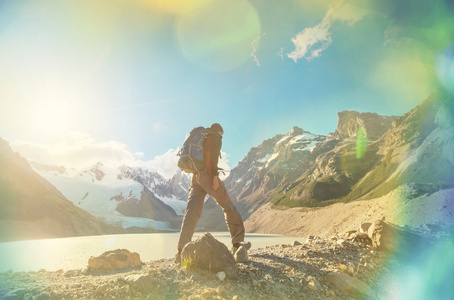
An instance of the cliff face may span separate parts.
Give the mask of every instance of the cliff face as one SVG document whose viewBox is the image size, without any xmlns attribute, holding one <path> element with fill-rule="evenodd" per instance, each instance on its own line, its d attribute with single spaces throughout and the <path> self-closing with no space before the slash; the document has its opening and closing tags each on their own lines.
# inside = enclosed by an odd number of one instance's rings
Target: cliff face
<svg viewBox="0 0 454 300">
<path fill-rule="evenodd" d="M 344 111 L 338 113 L 338 122 L 336 131 L 332 132 L 327 136 L 331 139 L 352 139 L 357 137 L 359 131 L 361 130 L 362 132 L 368 140 L 373 141 L 381 137 L 390 127 L 393 121 L 397 119 L 397 117 L 391 116 L 381 116 L 375 113 L 361 113 L 354 111 Z"/>
<path fill-rule="evenodd" d="M 106 234 L 117 233 L 124 233 L 123 229 L 117 226 L 107 225 L 87 212 L 77 207 L 63 196 L 57 189 L 33 170 L 27 161 L 12 151 L 8 143 L 0 138 L 0 220 L 1 224 L 0 241 L 6 241 L 28 239 Z"/>
</svg>

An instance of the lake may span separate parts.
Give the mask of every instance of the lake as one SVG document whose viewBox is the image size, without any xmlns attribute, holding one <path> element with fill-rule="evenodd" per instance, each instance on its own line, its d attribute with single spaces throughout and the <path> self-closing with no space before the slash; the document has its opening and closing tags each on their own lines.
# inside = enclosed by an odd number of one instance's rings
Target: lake
<svg viewBox="0 0 454 300">
<path fill-rule="evenodd" d="M 99 255 L 106 251 L 115 249 L 124 248 L 130 251 L 139 253 L 142 261 L 146 262 L 153 260 L 173 258 L 177 252 L 176 247 L 180 233 L 152 233 L 150 234 L 134 234 L 91 236 L 67 238 L 36 240 L 0 243 L 0 272 L 11 270 L 15 272 L 26 271 L 37 271 L 42 268 L 48 271 L 79 269 L 85 268 L 90 257 Z M 296 240 L 303 243 L 306 238 L 288 237 L 279 235 L 259 234 L 246 234 L 245 240 L 251 242 L 253 249 L 280 244 L 289 244 Z M 230 236 L 228 232 L 215 232 L 211 234 L 230 249 L 231 247 Z M 204 233 L 195 233 L 194 240 Z"/>
</svg>

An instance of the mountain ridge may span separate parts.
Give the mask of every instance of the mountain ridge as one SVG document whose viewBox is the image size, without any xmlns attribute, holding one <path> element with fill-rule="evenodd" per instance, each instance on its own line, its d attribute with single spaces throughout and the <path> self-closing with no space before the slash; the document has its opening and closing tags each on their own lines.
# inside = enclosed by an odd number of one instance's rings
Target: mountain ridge
<svg viewBox="0 0 454 300">
<path fill-rule="evenodd" d="M 6 241 L 26 239 L 75 236 L 121 233 L 127 233 L 120 227 L 106 224 L 87 212 L 79 208 L 63 196 L 61 192 L 34 171 L 28 162 L 17 153 L 14 153 L 8 143 L 0 138 L 0 203 L 1 207 L 0 218 L 2 225 L 0 232 L 1 241 Z"/>
</svg>

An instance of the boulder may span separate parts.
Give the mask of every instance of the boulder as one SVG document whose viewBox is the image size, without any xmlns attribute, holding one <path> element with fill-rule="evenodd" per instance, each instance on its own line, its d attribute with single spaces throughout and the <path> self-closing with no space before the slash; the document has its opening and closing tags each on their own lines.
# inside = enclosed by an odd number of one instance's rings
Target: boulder
<svg viewBox="0 0 454 300">
<path fill-rule="evenodd" d="M 358 231 L 365 233 L 369 232 L 368 231 L 368 230 L 372 224 L 373 223 L 365 222 L 367 223 L 362 223 L 360 226 L 360 230 Z"/>
<path fill-rule="evenodd" d="M 333 284 L 339 290 L 346 295 L 362 298 L 366 296 L 367 298 L 371 298 L 374 296 L 371 288 L 367 284 L 360 280 L 347 274 L 340 272 L 330 272 L 326 277 L 327 281 Z"/>
<path fill-rule="evenodd" d="M 6 299 L 10 300 L 17 299 L 24 299 L 24 296 L 26 292 L 26 289 L 22 288 L 18 288 L 18 289 L 13 290 L 9 292 L 5 295 L 4 295 L 2 299 Z"/>
<path fill-rule="evenodd" d="M 226 245 L 218 241 L 209 233 L 205 233 L 196 240 L 187 244 L 183 249 L 181 253 L 181 259 L 183 266 L 186 260 L 190 260 L 194 263 L 196 268 L 207 270 L 216 273 L 221 271 L 225 272 L 228 276 L 237 277 L 238 273 L 238 269 L 233 256 Z"/>
<path fill-rule="evenodd" d="M 367 233 L 363 232 L 359 232 L 358 234 L 357 232 L 356 239 L 369 239 L 369 237 Z"/>
<path fill-rule="evenodd" d="M 115 270 L 122 269 L 127 267 L 136 266 L 141 266 L 142 262 L 138 253 L 128 251 L 127 249 L 118 249 L 105 252 L 99 256 L 95 257 L 90 257 L 87 266 L 88 270 Z"/>
<path fill-rule="evenodd" d="M 298 246 L 303 244 L 298 241 L 294 241 L 292 245 L 293 247 Z"/>
<path fill-rule="evenodd" d="M 372 246 L 378 250 L 386 251 L 401 254 L 405 254 L 413 252 L 419 248 L 427 245 L 428 241 L 423 238 L 423 237 L 409 231 L 401 228 L 397 226 L 386 222 L 382 220 L 376 220 L 371 226 L 368 231 L 368 235 L 372 242 Z"/>
</svg>

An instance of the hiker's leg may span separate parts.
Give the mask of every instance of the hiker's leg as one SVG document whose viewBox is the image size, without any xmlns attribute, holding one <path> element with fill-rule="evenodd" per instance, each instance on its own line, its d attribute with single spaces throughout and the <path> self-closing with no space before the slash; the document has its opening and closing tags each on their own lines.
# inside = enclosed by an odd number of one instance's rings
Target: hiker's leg
<svg viewBox="0 0 454 300">
<path fill-rule="evenodd" d="M 191 242 L 194 233 L 199 219 L 202 213 L 206 192 L 202 188 L 197 182 L 195 174 L 194 176 L 193 174 L 191 182 L 186 210 L 185 211 L 181 229 L 180 236 L 178 244 L 178 249 L 181 250 L 187 243 Z"/>
<path fill-rule="evenodd" d="M 242 218 L 238 211 L 233 204 L 230 198 L 223 182 L 219 180 L 220 187 L 215 191 L 212 186 L 212 177 L 205 172 L 201 172 L 199 183 L 204 189 L 216 202 L 223 210 L 225 217 L 226 223 L 228 227 L 232 240 L 232 244 L 240 243 L 244 241 L 245 230 Z"/>
</svg>

